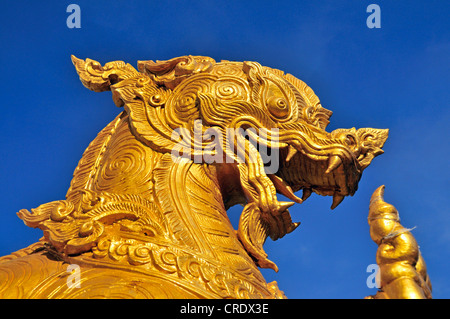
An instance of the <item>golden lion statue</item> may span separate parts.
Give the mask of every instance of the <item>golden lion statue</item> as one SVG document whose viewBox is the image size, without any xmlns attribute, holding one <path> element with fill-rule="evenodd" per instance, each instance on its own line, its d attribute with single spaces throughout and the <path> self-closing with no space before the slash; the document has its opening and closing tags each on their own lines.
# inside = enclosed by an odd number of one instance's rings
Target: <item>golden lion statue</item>
<svg viewBox="0 0 450 319">
<path fill-rule="evenodd" d="M 138 70 L 122 61 L 109 62 L 104 65 L 92 60 L 72 59 L 83 85 L 96 92 L 111 90 L 114 104 L 125 109 L 97 135 L 85 151 L 76 169 L 65 199 L 44 204 L 30 211 L 23 209 L 17 214 L 28 226 L 43 229 L 44 236 L 39 242 L 0 259 L 0 297 L 5 298 L 285 298 L 284 293 L 278 289 L 276 282 L 266 283 L 258 267 L 277 269 L 262 248 L 267 237 L 276 240 L 293 231 L 299 224 L 292 221 L 288 208 L 307 199 L 311 193 L 333 197 L 332 210 L 347 196 L 355 194 L 363 171 L 381 151 L 389 130 L 370 128 L 325 130 L 332 112 L 322 107 L 319 100 L 310 87 L 292 75 L 252 62 L 215 61 L 210 57 L 184 56 L 164 61 L 138 61 Z M 227 216 L 227 208 L 237 204 L 244 205 L 237 232 L 232 226 Z M 277 201 L 277 193 L 284 195 L 293 202 Z M 303 193 L 301 198 L 294 194 L 301 189 Z"/>
</svg>

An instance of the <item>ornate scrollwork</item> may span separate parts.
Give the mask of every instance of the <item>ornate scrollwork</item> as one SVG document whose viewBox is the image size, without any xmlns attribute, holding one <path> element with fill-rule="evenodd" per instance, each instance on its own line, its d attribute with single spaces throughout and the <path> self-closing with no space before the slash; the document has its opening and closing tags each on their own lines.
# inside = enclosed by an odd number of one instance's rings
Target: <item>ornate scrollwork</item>
<svg viewBox="0 0 450 319">
<path fill-rule="evenodd" d="M 115 224 L 123 230 L 145 235 L 150 237 L 159 236 L 163 237 L 168 236 L 167 222 L 155 207 L 153 203 L 137 195 L 103 193 L 98 193 L 88 190 L 83 190 L 80 202 L 76 204 L 66 200 L 55 201 L 41 205 L 30 212 L 24 209 L 17 214 L 29 227 L 38 227 L 42 229 L 47 240 L 60 251 L 68 255 L 78 254 L 88 251 L 97 245 L 98 241 L 108 232 L 104 229 Z"/>
<path fill-rule="evenodd" d="M 267 284 L 257 267 L 277 269 L 276 264 L 268 259 L 263 247 L 267 237 L 276 240 L 295 230 L 300 222 L 293 222 L 288 209 L 295 203 L 301 203 L 313 193 L 333 196 L 333 209 L 347 196 L 354 195 L 363 171 L 380 151 L 387 137 L 387 130 L 371 129 L 342 129 L 329 132 L 325 130 L 332 112 L 322 107 L 318 98 L 306 84 L 291 75 L 255 62 L 216 61 L 209 57 L 185 56 L 163 61 L 138 61 L 138 70 L 121 60 L 103 64 L 90 59 L 82 60 L 72 56 L 72 61 L 84 86 L 96 92 L 110 90 L 115 104 L 125 110 L 103 129 L 85 151 L 75 171 L 66 199 L 44 204 L 30 211 L 22 210 L 18 213 L 27 225 L 43 229 L 46 250 L 64 261 L 86 265 L 86 282 L 114 282 L 118 288 L 128 284 L 118 283 L 115 272 L 142 273 L 141 288 L 155 290 L 150 296 L 192 296 L 238 298 L 284 297 L 274 283 Z M 236 203 L 244 205 L 237 232 L 232 227 L 225 210 Z M 39 292 L 52 291 L 50 295 L 79 296 L 61 291 L 49 282 Z M 284 194 L 291 202 L 278 201 L 277 193 Z M 301 189 L 303 193 L 301 198 L 293 193 Z M 93 289 L 84 291 L 87 296 L 95 293 Z M 108 279 L 98 279 L 102 272 Z M 158 289 L 167 287 L 164 293 Z"/>
</svg>

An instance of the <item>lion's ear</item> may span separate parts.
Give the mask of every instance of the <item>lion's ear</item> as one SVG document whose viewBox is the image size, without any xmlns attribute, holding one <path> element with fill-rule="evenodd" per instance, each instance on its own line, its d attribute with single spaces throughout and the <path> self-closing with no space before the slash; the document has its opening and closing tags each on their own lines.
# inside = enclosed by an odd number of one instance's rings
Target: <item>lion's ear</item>
<svg viewBox="0 0 450 319">
<path fill-rule="evenodd" d="M 173 129 L 168 126 L 162 111 L 167 100 L 172 93 L 172 91 L 157 85 L 147 74 L 139 72 L 129 64 L 122 61 L 116 61 L 107 63 L 103 66 L 98 62 L 90 59 L 82 60 L 72 56 L 72 61 L 77 71 L 84 86 L 95 92 L 112 91 L 113 102 L 119 107 L 123 106 L 129 117 L 130 128 L 135 137 L 144 144 L 157 150 L 163 152 L 169 151 L 174 147 L 175 142 L 171 140 Z M 170 62 L 166 67 L 172 66 L 174 62 Z M 160 71 L 163 72 L 164 68 L 161 67 Z"/>
<path fill-rule="evenodd" d="M 116 104 L 121 103 L 129 117 L 129 123 L 131 131 L 136 138 L 144 144 L 160 152 L 170 152 L 176 143 L 172 140 L 173 129 L 169 126 L 165 117 L 164 108 L 167 100 L 171 97 L 172 91 L 158 86 L 145 74 L 139 73 L 139 76 L 122 81 L 112 86 L 113 99 Z"/>
</svg>

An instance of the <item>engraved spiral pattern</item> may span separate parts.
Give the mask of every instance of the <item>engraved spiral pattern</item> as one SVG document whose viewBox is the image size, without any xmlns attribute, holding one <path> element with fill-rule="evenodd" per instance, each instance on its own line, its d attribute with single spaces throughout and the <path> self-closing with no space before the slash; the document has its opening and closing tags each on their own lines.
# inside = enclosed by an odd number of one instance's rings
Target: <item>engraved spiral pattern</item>
<svg viewBox="0 0 450 319">
<path fill-rule="evenodd" d="M 198 110 L 196 106 L 198 92 L 205 93 L 209 93 L 213 84 L 218 79 L 214 76 L 204 75 L 193 76 L 180 84 L 176 89 L 171 97 L 166 104 L 166 113 L 169 124 L 170 123 L 175 127 L 181 127 L 189 117 L 198 114 Z"/>
<path fill-rule="evenodd" d="M 248 98 L 250 89 L 247 83 L 241 79 L 234 77 L 224 77 L 213 84 L 212 90 L 213 94 L 218 98 L 222 100 L 247 100 Z"/>
<path fill-rule="evenodd" d="M 165 61 L 144 61 L 139 63 L 140 74 L 130 65 L 117 61 L 101 66 L 97 61 L 72 58 L 82 83 L 93 91 L 112 90 L 114 102 L 125 109 L 91 144 L 80 162 L 66 200 L 43 204 L 30 212 L 22 209 L 18 214 L 28 226 L 37 227 L 45 232 L 45 246 L 0 259 L 0 297 L 55 298 L 187 298 L 195 297 L 252 298 L 284 296 L 274 284 L 267 285 L 257 266 L 276 269 L 276 265 L 268 259 L 261 245 L 269 236 L 274 240 L 291 231 L 292 221 L 287 210 L 290 202 L 278 202 L 276 190 L 296 201 L 292 189 L 304 188 L 322 195 L 332 195 L 342 202 L 343 194 L 353 194 L 343 187 L 358 185 L 348 179 L 361 173 L 347 161 L 339 167 L 340 181 L 334 173 L 323 177 L 326 161 L 346 153 L 342 143 L 338 143 L 324 129 L 332 112 L 322 108 L 317 97 L 305 83 L 281 71 L 264 67 L 255 62 L 216 62 L 208 57 L 187 56 Z M 171 137 L 173 129 L 184 128 L 195 132 L 208 127 L 227 132 L 228 128 L 259 128 L 259 140 L 274 149 L 290 146 L 301 153 L 282 166 L 276 179 L 268 178 L 258 150 L 249 143 L 239 143 L 236 148 L 245 150 L 245 160 L 229 170 L 189 161 L 173 161 L 170 151 L 175 143 Z M 226 206 L 247 201 L 236 233 L 226 215 Z M 80 276 L 81 290 L 68 287 L 67 264 L 81 265 Z M 388 135 L 374 132 L 379 136 L 367 152 L 371 159 L 379 153 Z M 191 150 L 196 152 L 201 145 L 201 155 L 209 154 L 208 141 L 194 141 L 191 137 Z M 281 142 L 272 142 L 266 136 L 278 136 Z M 281 128 L 279 133 L 268 133 L 271 127 Z M 224 189 L 230 194 L 228 199 L 221 197 Z M 283 160 L 291 150 L 281 150 Z M 228 151 L 234 157 L 235 148 Z"/>
<path fill-rule="evenodd" d="M 94 191 L 112 191 L 120 187 L 124 193 L 128 193 L 149 195 L 151 187 L 151 174 L 153 163 L 151 157 L 153 152 L 136 140 L 129 130 L 127 121 L 123 121 L 116 131 L 115 136 L 105 156 L 93 188 Z"/>
<path fill-rule="evenodd" d="M 214 68 L 211 73 L 220 76 L 220 77 L 225 76 L 235 76 L 241 78 L 246 78 L 245 74 L 242 70 L 242 63 L 240 62 L 222 62 L 217 64 Z"/>
</svg>

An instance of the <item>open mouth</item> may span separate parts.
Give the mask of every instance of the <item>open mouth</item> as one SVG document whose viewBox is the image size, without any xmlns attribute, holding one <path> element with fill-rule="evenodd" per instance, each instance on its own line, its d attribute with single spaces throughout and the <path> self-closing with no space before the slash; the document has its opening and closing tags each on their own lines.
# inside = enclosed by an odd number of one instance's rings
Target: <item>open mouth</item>
<svg viewBox="0 0 450 319">
<path fill-rule="evenodd" d="M 367 128 L 357 129 L 337 129 L 330 133 L 318 128 L 302 123 L 285 123 L 279 126 L 281 131 L 278 136 L 281 142 L 288 146 L 279 148 L 279 168 L 276 173 L 269 175 L 278 193 L 282 194 L 295 202 L 300 203 L 308 198 L 313 192 L 323 196 L 333 196 L 332 209 L 336 208 L 346 196 L 353 196 L 356 191 L 364 169 L 369 165 L 373 158 L 383 153 L 382 148 L 387 138 L 388 130 Z M 294 194 L 301 189 L 303 193 L 301 199 Z"/>
<path fill-rule="evenodd" d="M 313 159 L 290 146 L 280 150 L 280 164 L 278 173 L 269 175 L 277 190 L 277 192 L 298 203 L 301 203 L 309 197 L 313 192 L 323 196 L 333 196 L 332 209 L 336 208 L 343 200 L 345 196 L 352 195 L 356 192 L 361 175 L 358 163 L 353 156 L 349 155 L 341 157 L 330 153 L 328 157 L 322 155 L 321 159 Z M 300 190 L 303 191 L 302 198 L 299 197 L 294 193 Z"/>
</svg>

